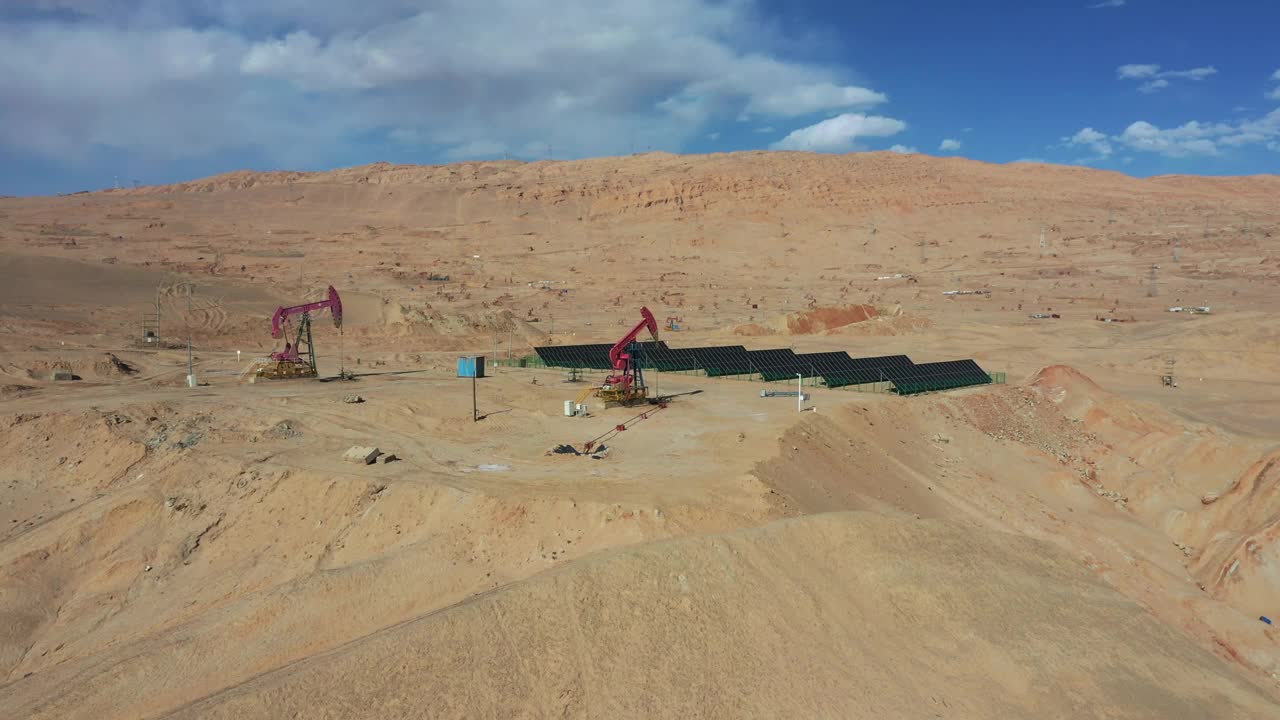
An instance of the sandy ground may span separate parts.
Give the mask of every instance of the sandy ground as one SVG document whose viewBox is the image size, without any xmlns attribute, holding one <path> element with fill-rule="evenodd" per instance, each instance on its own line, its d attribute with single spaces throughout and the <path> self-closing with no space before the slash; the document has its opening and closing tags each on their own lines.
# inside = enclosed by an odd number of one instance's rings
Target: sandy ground
<svg viewBox="0 0 1280 720">
<path fill-rule="evenodd" d="M 1269 312 L 1280 299 L 1280 178 L 1133 178 L 1077 168 L 896 156 L 745 153 L 694 158 L 657 154 L 567 163 L 372 166 L 325 173 L 236 174 L 170 187 L 0 201 L 0 704 L 19 718 L 250 717 L 1271 717 L 1280 711 L 1280 636 L 1258 616 L 1280 616 L 1280 323 Z M 481 422 L 472 422 L 471 384 L 453 376 L 459 352 L 521 356 L 534 344 L 610 341 L 636 321 L 640 304 L 682 321 L 662 337 L 677 347 L 717 342 L 870 355 L 905 353 L 920 362 L 973 357 L 1010 384 L 911 398 L 809 387 L 811 412 L 796 414 L 793 400 L 760 398 L 760 382 L 657 374 L 659 391 L 686 394 L 611 439 L 604 459 L 545 454 L 560 442 L 581 446 L 639 411 L 596 408 L 591 418 L 563 418 L 562 404 L 581 390 L 560 371 L 502 368 L 477 384 Z M 323 376 L 351 369 L 357 381 L 244 383 L 242 372 L 273 347 L 267 320 L 275 306 L 318 298 L 333 283 L 348 307 L 341 333 L 323 316 L 314 325 Z M 340 460 L 350 445 L 376 445 L 401 461 L 360 467 Z M 139 347 L 142 314 L 159 310 L 163 344 Z M 201 388 L 185 388 L 188 336 Z M 1173 305 L 1212 307 L 1209 316 L 1167 312 Z M 943 296 L 954 289 L 990 290 L 990 295 Z"/>
</svg>

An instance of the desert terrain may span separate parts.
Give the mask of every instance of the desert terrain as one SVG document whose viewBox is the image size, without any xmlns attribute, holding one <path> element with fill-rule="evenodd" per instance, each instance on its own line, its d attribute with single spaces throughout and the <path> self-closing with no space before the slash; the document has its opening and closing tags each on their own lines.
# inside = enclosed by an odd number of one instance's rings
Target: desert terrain
<svg viewBox="0 0 1280 720">
<path fill-rule="evenodd" d="M 1086 168 L 875 153 L 840 155 L 752 152 L 701 156 L 654 154 L 567 162 L 373 165 L 321 173 L 236 173 L 182 184 L 0 201 L 0 718 L 841 717 L 1275 718 L 1280 715 L 1280 631 L 1259 618 L 1280 618 L 1280 176 L 1132 178 Z M 637 322 L 642 305 L 680 325 L 660 334 L 671 347 L 725 344 L 939 361 L 971 358 L 1008 382 L 914 397 L 807 386 L 807 411 L 759 391 L 793 386 L 674 373 L 649 374 L 670 404 L 608 439 L 602 457 L 547 453 L 558 444 L 581 446 L 641 411 L 593 406 L 588 417 L 563 417 L 563 405 L 583 388 L 563 370 L 492 365 L 476 389 L 455 375 L 459 354 L 518 361 L 542 345 L 613 342 Z M 282 345 L 269 334 L 275 307 L 319 300 L 332 284 L 346 306 L 340 330 L 321 312 L 313 320 L 321 379 L 247 382 L 254 361 Z M 342 460 L 350 446 L 374 446 L 400 460 L 363 466 Z M 158 314 L 159 342 L 141 343 L 145 315 Z M 188 339 L 198 387 L 188 388 Z"/>
</svg>

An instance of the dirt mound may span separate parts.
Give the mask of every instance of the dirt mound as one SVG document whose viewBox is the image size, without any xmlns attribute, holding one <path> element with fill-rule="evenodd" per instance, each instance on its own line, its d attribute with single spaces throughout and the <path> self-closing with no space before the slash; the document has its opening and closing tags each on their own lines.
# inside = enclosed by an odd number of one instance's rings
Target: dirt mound
<svg viewBox="0 0 1280 720">
<path fill-rule="evenodd" d="M 1035 376 L 1032 382 L 1034 386 L 1047 388 L 1052 387 L 1064 390 L 1083 389 L 1089 392 L 1103 392 L 1102 388 L 1083 373 L 1072 367 L 1064 365 L 1053 365 L 1041 369 Z"/>
<path fill-rule="evenodd" d="M 1107 400 L 1109 394 L 1087 376 L 1074 368 L 1062 365 L 1044 367 L 1035 376 L 1030 385 L 1062 408 L 1065 413 L 1082 421 L 1089 415 L 1089 411 L 1099 403 Z"/>
<path fill-rule="evenodd" d="M 77 379 L 96 381 L 124 380 L 139 375 L 139 367 L 122 359 L 114 353 L 105 353 L 98 355 L 82 353 L 75 354 L 67 353 L 66 357 L 57 357 L 50 359 L 35 360 L 22 369 L 22 375 L 31 380 L 51 381 L 56 373 L 69 373 Z"/>
<path fill-rule="evenodd" d="M 105 353 L 104 359 L 94 363 L 94 370 L 100 376 L 104 376 L 127 377 L 135 375 L 139 372 L 137 368 L 122 360 L 113 353 Z"/>
<path fill-rule="evenodd" d="M 1096 580 L 1072 558 L 1040 542 L 940 523 L 894 520 L 867 514 L 814 516 L 716 537 L 692 538 L 605 554 L 414 620 L 186 707 L 175 718 L 333 717 L 390 719 L 425 717 L 722 717 L 807 715 L 876 718 L 940 714 L 954 718 L 1103 716 L 1114 717 L 1270 717 L 1276 706 L 1210 654 L 1199 649 Z"/>
<path fill-rule="evenodd" d="M 870 305 L 853 305 L 855 306 L 819 308 L 789 315 L 786 319 L 786 329 L 789 334 L 797 335 L 822 333 L 851 324 L 865 321 L 877 317 L 878 313 L 875 307 Z"/>
<path fill-rule="evenodd" d="M 931 329 L 936 325 L 930 317 L 905 313 L 899 308 L 891 314 L 881 311 L 880 316 L 868 322 L 854 323 L 830 330 L 827 334 L 834 335 L 864 337 L 882 337 L 917 334 Z"/>
<path fill-rule="evenodd" d="M 823 307 L 790 314 L 763 324 L 749 323 L 735 327 L 733 333 L 745 336 L 759 336 L 780 334 L 791 335 L 807 335 L 827 333 L 857 323 L 861 323 L 879 316 L 877 309 L 871 305 L 853 305 L 837 307 Z"/>
</svg>

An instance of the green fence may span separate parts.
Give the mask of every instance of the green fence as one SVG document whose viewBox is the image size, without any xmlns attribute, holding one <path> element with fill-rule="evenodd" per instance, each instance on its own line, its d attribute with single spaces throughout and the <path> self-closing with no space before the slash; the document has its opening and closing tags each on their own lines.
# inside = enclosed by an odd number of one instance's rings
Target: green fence
<svg viewBox="0 0 1280 720">
<path fill-rule="evenodd" d="M 537 355 L 530 355 L 521 357 L 503 358 L 499 357 L 494 359 L 492 364 L 496 367 L 542 368 L 548 367 L 544 361 Z"/>
</svg>

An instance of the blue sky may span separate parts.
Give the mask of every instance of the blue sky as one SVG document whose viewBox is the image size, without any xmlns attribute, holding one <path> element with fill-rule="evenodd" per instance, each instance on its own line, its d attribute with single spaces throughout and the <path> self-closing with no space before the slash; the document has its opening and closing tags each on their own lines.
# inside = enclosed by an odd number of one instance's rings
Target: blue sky
<svg viewBox="0 0 1280 720">
<path fill-rule="evenodd" d="M 836 152 L 895 149 L 1000 162 L 1033 159 L 1118 170 L 1141 176 L 1169 173 L 1240 174 L 1280 173 L 1280 3 L 1269 0 L 899 0 L 895 2 L 736 0 L 366 0 L 6 0 L 0 7 L 0 194 L 36 194 L 177 181 L 235 169 L 320 169 L 379 161 L 433 163 L 487 158 L 560 159 L 645 151 L 706 152 L 772 148 Z"/>
</svg>

